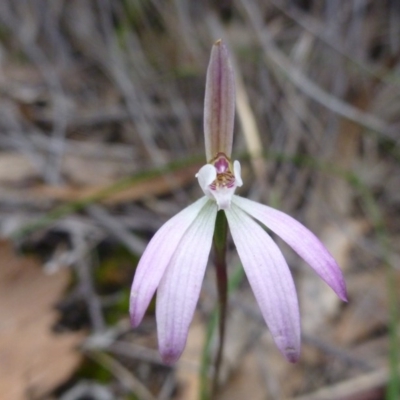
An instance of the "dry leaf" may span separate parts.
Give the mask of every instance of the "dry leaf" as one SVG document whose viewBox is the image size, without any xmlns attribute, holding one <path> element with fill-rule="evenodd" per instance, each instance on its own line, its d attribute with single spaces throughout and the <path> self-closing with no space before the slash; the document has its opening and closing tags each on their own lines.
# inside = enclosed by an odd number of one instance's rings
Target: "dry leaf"
<svg viewBox="0 0 400 400">
<path fill-rule="evenodd" d="M 80 354 L 74 349 L 81 340 L 83 334 L 56 334 L 52 332 L 52 325 L 56 322 L 57 314 L 53 308 L 55 303 L 62 295 L 69 280 L 69 271 L 65 269 L 53 275 L 44 275 L 40 267 L 33 258 L 15 256 L 10 242 L 0 241 L 0 248 L 0 391 L 2 399 L 35 399 L 54 389 L 68 378 L 80 362 Z"/>
</svg>

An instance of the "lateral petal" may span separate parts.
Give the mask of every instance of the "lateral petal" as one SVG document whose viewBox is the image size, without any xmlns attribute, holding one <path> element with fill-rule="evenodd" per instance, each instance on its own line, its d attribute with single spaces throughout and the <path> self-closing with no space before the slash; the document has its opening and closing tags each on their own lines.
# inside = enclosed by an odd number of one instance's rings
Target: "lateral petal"
<svg viewBox="0 0 400 400">
<path fill-rule="evenodd" d="M 303 225 L 290 216 L 282 212 L 267 206 L 238 196 L 234 196 L 232 202 L 260 222 L 270 229 L 282 239 L 302 258 L 312 267 L 315 271 L 336 293 L 343 301 L 347 301 L 347 294 L 346 287 L 343 275 L 338 265 L 333 257 L 319 239 L 309 230 Z"/>
<path fill-rule="evenodd" d="M 241 187 L 243 185 L 243 181 L 241 177 L 241 166 L 239 161 L 235 160 L 233 165 L 234 169 L 235 182 L 237 187 Z"/>
<path fill-rule="evenodd" d="M 157 292 L 156 309 L 159 349 L 164 362 L 172 364 L 179 358 L 185 346 L 189 328 L 199 296 L 211 247 L 216 218 L 217 208 L 215 202 L 209 201 L 202 209 L 195 220 L 184 234 L 162 278 Z"/>
<path fill-rule="evenodd" d="M 161 279 L 169 262 L 187 230 L 205 206 L 208 200 L 205 196 L 180 212 L 168 221 L 158 230 L 149 243 L 142 256 L 137 267 L 132 285 L 130 297 L 130 315 L 132 327 L 135 327 L 139 325 Z"/>
<path fill-rule="evenodd" d="M 199 171 L 196 175 L 196 177 L 198 180 L 199 185 L 203 191 L 204 194 L 209 197 L 211 196 L 210 191 L 210 187 L 209 187 L 216 178 L 217 176 L 217 172 L 215 166 L 214 166 L 210 164 L 207 164 L 202 167 L 201 167 Z"/>
<path fill-rule="evenodd" d="M 228 220 L 230 231 L 248 279 L 262 313 L 277 346 L 284 356 L 291 362 L 297 362 L 300 352 L 300 323 L 299 310 L 296 291 L 290 270 L 281 252 L 275 243 L 259 224 L 233 203 L 230 209 L 225 211 Z"/>
</svg>

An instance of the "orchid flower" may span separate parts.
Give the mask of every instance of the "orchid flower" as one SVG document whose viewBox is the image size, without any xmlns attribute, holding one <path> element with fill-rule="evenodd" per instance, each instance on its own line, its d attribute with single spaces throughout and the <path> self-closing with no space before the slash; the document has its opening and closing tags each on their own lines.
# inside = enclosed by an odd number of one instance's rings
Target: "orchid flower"
<svg viewBox="0 0 400 400">
<path fill-rule="evenodd" d="M 189 328 L 199 297 L 212 243 L 217 213 L 220 209 L 225 213 L 233 240 L 244 269 L 264 319 L 278 348 L 289 362 L 297 362 L 300 351 L 300 322 L 298 302 L 294 283 L 288 266 L 280 250 L 264 228 L 269 229 L 286 242 L 334 291 L 342 300 L 346 301 L 346 288 L 342 273 L 333 257 L 315 235 L 297 221 L 285 213 L 234 194 L 237 187 L 242 186 L 241 170 L 239 161 L 231 161 L 235 105 L 234 76 L 227 49 L 222 41 L 218 40 L 213 46 L 207 72 L 204 115 L 205 146 L 207 162 L 196 175 L 204 196 L 180 212 L 162 226 L 152 238 L 138 264 L 131 290 L 130 303 L 131 324 L 134 328 L 139 325 L 156 290 L 156 314 L 159 348 L 163 361 L 169 364 L 174 363 L 180 356 L 185 346 Z"/>
</svg>

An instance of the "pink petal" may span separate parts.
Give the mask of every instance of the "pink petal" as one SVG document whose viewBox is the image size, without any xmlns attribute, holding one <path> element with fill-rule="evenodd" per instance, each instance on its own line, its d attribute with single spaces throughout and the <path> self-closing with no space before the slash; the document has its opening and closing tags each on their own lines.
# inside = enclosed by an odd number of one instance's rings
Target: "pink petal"
<svg viewBox="0 0 400 400">
<path fill-rule="evenodd" d="M 154 293 L 163 275 L 165 270 L 181 240 L 185 233 L 204 207 L 208 200 L 205 196 L 183 210 L 168 221 L 158 230 L 149 243 L 141 258 L 136 270 L 131 290 L 130 301 L 130 314 L 132 327 L 135 327 L 139 325 Z"/>
<path fill-rule="evenodd" d="M 219 39 L 213 46 L 211 53 L 210 60 L 207 72 L 204 111 L 204 124 L 206 156 L 209 163 L 220 151 L 229 157 L 231 156 L 233 136 L 235 105 L 235 95 L 234 76 L 227 49 L 224 43 Z"/>
<path fill-rule="evenodd" d="M 185 346 L 190 323 L 192 319 L 198 299 L 211 247 L 216 217 L 217 208 L 215 202 L 209 201 L 206 206 L 202 209 L 194 222 L 185 233 L 168 266 L 158 288 L 156 306 L 156 314 L 158 333 L 159 350 L 165 363 L 172 364 L 179 358 Z"/>
<path fill-rule="evenodd" d="M 290 362 L 295 362 L 299 359 L 300 347 L 300 323 L 298 303 L 295 286 L 288 266 L 280 250 L 267 233 L 249 216 L 233 203 L 231 209 L 226 211 L 230 231 L 246 274 L 265 320 L 278 348 Z"/>
<path fill-rule="evenodd" d="M 301 257 L 312 267 L 315 271 L 336 293 L 343 301 L 347 301 L 347 296 L 345 283 L 342 272 L 333 257 L 317 237 L 309 230 L 292 217 L 282 212 L 272 208 L 238 196 L 234 196 L 232 202 L 270 229 L 279 236 Z"/>
</svg>

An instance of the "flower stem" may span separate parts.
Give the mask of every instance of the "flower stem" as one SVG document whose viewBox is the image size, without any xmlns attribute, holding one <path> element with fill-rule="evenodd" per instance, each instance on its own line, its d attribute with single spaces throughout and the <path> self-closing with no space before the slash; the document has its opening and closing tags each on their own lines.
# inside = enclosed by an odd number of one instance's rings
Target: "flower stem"
<svg viewBox="0 0 400 400">
<path fill-rule="evenodd" d="M 219 306 L 219 342 L 215 362 L 215 367 L 212 386 L 212 399 L 215 395 L 218 387 L 220 369 L 221 365 L 224 345 L 226 320 L 227 298 L 228 283 L 227 276 L 226 253 L 226 243 L 228 226 L 226 217 L 224 211 L 219 211 L 217 215 L 213 241 L 214 249 L 216 272 Z"/>
</svg>

